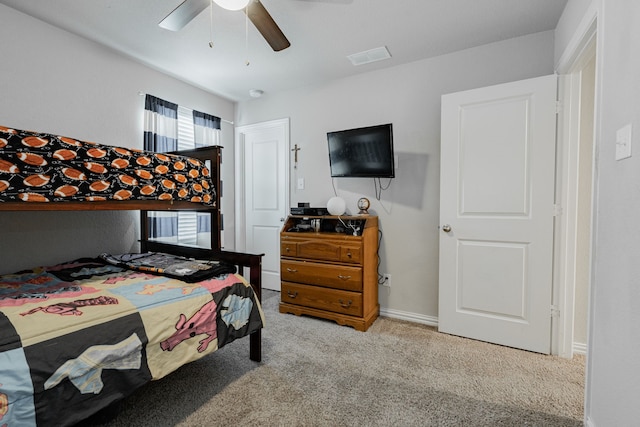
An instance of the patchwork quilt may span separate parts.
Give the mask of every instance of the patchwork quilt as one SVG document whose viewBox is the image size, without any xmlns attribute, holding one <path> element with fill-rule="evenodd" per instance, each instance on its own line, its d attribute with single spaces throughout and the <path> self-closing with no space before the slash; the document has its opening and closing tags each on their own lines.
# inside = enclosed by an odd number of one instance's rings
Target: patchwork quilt
<svg viewBox="0 0 640 427">
<path fill-rule="evenodd" d="M 10 275 L 0 276 L 0 426 L 57 426 L 72 425 L 126 396 L 147 382 L 161 378 L 183 365 L 213 352 L 236 339 L 255 332 L 263 326 L 264 315 L 251 286 L 239 275 L 227 273 L 194 283 L 111 264 L 100 258 L 85 258 L 49 267 L 42 267 Z"/>
<path fill-rule="evenodd" d="M 0 202 L 41 202 L 131 200 L 165 200 L 188 201 L 211 206 L 215 206 L 215 190 L 209 170 L 201 160 L 179 155 L 157 153 L 140 150 L 110 146 L 51 134 L 20 130 L 0 126 Z"/>
</svg>

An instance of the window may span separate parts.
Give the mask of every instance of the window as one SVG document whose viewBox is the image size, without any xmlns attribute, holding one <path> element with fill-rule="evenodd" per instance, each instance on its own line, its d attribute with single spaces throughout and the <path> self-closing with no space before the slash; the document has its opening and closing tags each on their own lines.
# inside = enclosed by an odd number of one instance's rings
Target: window
<svg viewBox="0 0 640 427">
<path fill-rule="evenodd" d="M 188 245 L 198 245 L 198 212 L 176 212 L 177 218 L 177 243 Z M 195 148 L 195 143 L 193 114 L 192 110 L 178 105 L 178 150 L 182 150 Z M 204 242 L 210 241 L 210 231 L 209 234 L 208 239 Z"/>
<path fill-rule="evenodd" d="M 146 129 L 154 126 L 146 124 L 157 120 L 157 116 L 151 120 L 152 115 L 160 112 L 146 104 L 145 118 L 145 149 L 164 151 L 182 150 L 219 144 L 219 118 L 194 111 L 194 110 L 164 101 L 147 95 L 154 102 L 160 103 L 164 107 L 174 112 L 167 113 L 165 109 L 159 113 L 173 118 L 175 125 L 168 127 L 173 127 L 173 139 L 170 135 L 159 138 L 155 129 Z M 210 248 L 211 238 L 211 215 L 204 212 L 190 212 L 186 211 L 174 212 L 153 211 L 147 213 L 151 226 L 151 239 L 160 242 Z M 165 150 L 159 149 L 157 144 L 148 143 L 148 134 L 157 139 L 162 139 Z M 203 125 L 202 119 L 203 115 L 209 121 Z M 200 120 L 193 120 L 196 114 Z M 211 127 L 212 123 L 218 127 Z M 221 247 L 224 241 L 220 241 Z M 170 140 L 167 144 L 165 140 Z"/>
</svg>

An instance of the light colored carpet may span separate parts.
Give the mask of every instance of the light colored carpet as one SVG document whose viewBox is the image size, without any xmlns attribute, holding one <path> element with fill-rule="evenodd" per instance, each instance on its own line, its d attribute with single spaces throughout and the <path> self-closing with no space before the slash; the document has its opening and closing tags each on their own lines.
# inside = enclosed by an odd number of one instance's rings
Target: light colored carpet
<svg viewBox="0 0 640 427">
<path fill-rule="evenodd" d="M 204 359 L 185 366 L 162 380 L 149 384 L 125 400 L 117 417 L 107 422 L 107 426 L 453 426 L 581 426 L 583 415 L 584 358 L 579 356 L 571 360 L 531 353 L 438 333 L 434 328 L 380 317 L 365 334 L 324 320 L 278 313 L 279 292 L 265 291 L 263 299 L 267 325 L 263 333 L 263 362 L 253 363 L 248 356 L 248 339 L 237 340 Z"/>
</svg>

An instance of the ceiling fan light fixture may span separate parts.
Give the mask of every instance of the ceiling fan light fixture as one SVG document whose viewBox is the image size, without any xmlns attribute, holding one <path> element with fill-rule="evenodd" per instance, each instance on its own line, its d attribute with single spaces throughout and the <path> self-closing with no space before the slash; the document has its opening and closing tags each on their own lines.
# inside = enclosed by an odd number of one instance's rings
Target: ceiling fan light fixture
<svg viewBox="0 0 640 427">
<path fill-rule="evenodd" d="M 235 11 L 243 9 L 246 7 L 250 0 L 212 0 L 221 7 L 228 10 Z"/>
</svg>

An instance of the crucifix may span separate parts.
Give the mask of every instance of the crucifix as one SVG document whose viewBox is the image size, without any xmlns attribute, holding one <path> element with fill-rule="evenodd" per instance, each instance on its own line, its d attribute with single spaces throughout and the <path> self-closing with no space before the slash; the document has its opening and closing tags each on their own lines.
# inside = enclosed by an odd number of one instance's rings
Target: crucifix
<svg viewBox="0 0 640 427">
<path fill-rule="evenodd" d="M 302 150 L 300 149 L 296 143 L 293 148 L 290 151 L 294 152 L 294 169 L 297 169 L 298 157 L 298 151 Z"/>
</svg>

